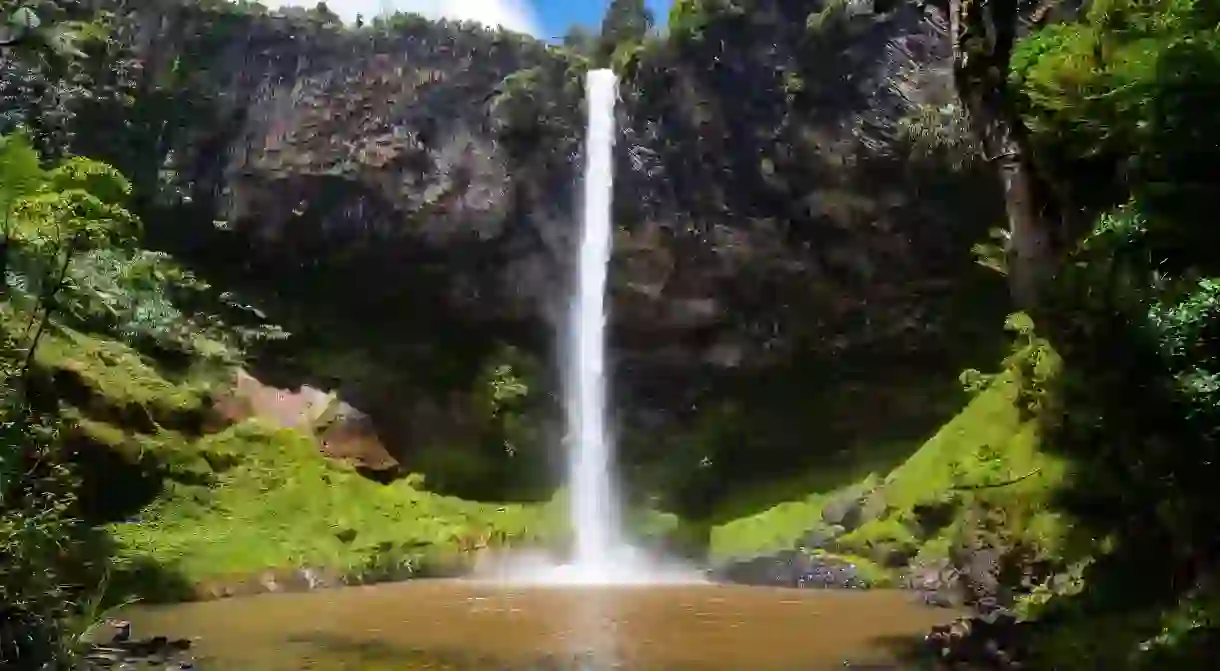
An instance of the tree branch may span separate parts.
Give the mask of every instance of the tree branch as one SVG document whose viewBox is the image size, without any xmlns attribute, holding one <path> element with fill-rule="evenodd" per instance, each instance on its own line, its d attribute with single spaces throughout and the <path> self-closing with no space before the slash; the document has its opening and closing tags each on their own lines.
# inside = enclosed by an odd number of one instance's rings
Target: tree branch
<svg viewBox="0 0 1220 671">
<path fill-rule="evenodd" d="M 950 487 L 951 490 L 960 491 L 972 491 L 1005 487 L 1018 483 L 1040 473 L 1041 468 L 1035 468 L 1035 469 L 1020 477 L 1003 482 L 978 485 L 967 485 Z"/>
</svg>

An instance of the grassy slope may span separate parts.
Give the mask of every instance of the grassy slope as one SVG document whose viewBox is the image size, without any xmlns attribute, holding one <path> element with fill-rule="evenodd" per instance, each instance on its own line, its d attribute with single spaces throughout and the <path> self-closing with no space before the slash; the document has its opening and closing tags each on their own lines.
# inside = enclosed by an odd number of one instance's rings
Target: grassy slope
<svg viewBox="0 0 1220 671">
<path fill-rule="evenodd" d="M 710 550 L 714 561 L 791 548 L 804 533 L 822 526 L 822 511 L 830 502 L 863 497 L 866 522 L 859 528 L 836 539 L 829 548 L 835 553 L 864 559 L 885 548 L 899 548 L 916 555 L 915 562 L 943 557 L 954 534 L 962 532 L 973 504 L 991 504 L 1005 511 L 1008 529 L 1046 553 L 1055 553 L 1059 530 L 1058 518 L 1048 507 L 1048 499 L 1056 481 L 1063 476 L 1063 466 L 1040 451 L 1036 424 L 1023 419 L 1017 408 L 1017 386 L 1011 373 L 1004 373 L 966 405 L 964 409 L 889 474 L 872 473 L 851 487 L 831 492 L 814 492 L 800 499 L 783 503 L 757 514 L 713 527 Z M 918 523 L 923 508 L 949 503 L 955 512 L 947 524 L 929 532 Z M 969 491 L 953 489 L 1008 481 L 1031 473 L 1035 474 L 1007 487 Z"/>
<path fill-rule="evenodd" d="M 349 577 L 382 572 L 397 575 L 419 568 L 422 562 L 458 553 L 462 545 L 481 539 L 504 542 L 542 535 L 545 517 L 542 506 L 480 504 L 419 490 L 410 478 L 386 486 L 365 479 L 348 468 L 320 457 L 313 439 L 297 431 L 277 428 L 252 420 L 201 439 L 199 448 L 216 467 L 209 484 L 170 483 L 166 494 L 129 523 L 112 525 L 111 530 L 120 547 L 120 560 L 154 559 L 161 567 L 171 567 L 192 584 L 275 569 L 310 567 L 334 571 Z"/>
<path fill-rule="evenodd" d="M 114 460 L 85 461 L 85 469 L 101 489 L 95 501 L 112 509 L 116 501 L 141 500 L 123 490 L 133 483 L 112 470 L 116 462 L 155 481 L 152 504 L 123 515 L 125 520 L 107 525 L 122 587 L 148 598 L 180 598 L 232 584 L 236 590 L 266 572 L 280 577 L 307 566 L 331 578 L 362 579 L 398 578 L 462 559 L 468 551 L 481 546 L 563 541 L 563 492 L 545 504 L 503 504 L 468 501 L 427 491 L 418 475 L 384 485 L 365 479 L 348 466 L 323 458 L 312 435 L 253 420 L 209 432 L 207 396 L 226 383 L 223 375 L 197 367 L 174 374 L 121 342 L 64 329 L 54 332 L 41 345 L 37 363 L 65 401 L 64 414 L 78 449 L 113 454 Z M 673 515 L 634 509 L 626 522 L 641 536 L 659 539 L 674 533 L 678 522 Z"/>
<path fill-rule="evenodd" d="M 152 503 L 127 521 L 107 525 L 120 573 L 156 566 L 157 580 L 140 578 L 123 586 L 149 597 L 177 597 L 199 585 L 275 570 L 309 567 L 345 577 L 390 577 L 421 569 L 429 560 L 450 559 L 480 542 L 505 543 L 547 536 L 559 511 L 555 505 L 501 505 L 466 501 L 425 491 L 418 476 L 383 486 L 319 455 L 313 436 L 252 421 L 211 433 L 203 432 L 208 412 L 206 398 L 222 381 L 215 374 L 192 368 L 176 376 L 126 345 L 106 338 L 64 329 L 52 333 L 41 343 L 36 363 L 64 400 L 64 414 L 79 450 L 109 452 L 120 462 L 160 480 L 160 493 Z M 106 500 L 123 499 L 125 484 L 112 473 L 95 473 Z"/>
</svg>

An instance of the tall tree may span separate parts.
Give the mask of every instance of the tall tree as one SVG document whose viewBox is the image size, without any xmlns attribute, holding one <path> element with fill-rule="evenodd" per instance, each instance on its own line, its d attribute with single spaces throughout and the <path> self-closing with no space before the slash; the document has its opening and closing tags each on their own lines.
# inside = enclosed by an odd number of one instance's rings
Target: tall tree
<svg viewBox="0 0 1220 671">
<path fill-rule="evenodd" d="M 646 6 L 644 0 L 612 0 L 602 21 L 598 55 L 604 62 L 608 62 L 616 49 L 622 44 L 642 41 L 653 27 L 654 17 L 652 13 Z"/>
<path fill-rule="evenodd" d="M 1063 197 L 1037 168 L 1028 140 L 1028 133 L 1017 112 L 1007 78 L 1025 7 L 1034 4 L 1018 0 L 949 0 L 949 11 L 955 85 L 959 96 L 969 115 L 973 131 L 982 144 L 988 160 L 995 163 L 1003 185 L 1010 228 L 1009 276 L 1014 297 L 1023 308 L 1037 310 L 1043 285 L 1052 276 L 1070 237 L 1069 231 L 1077 229 L 1066 220 L 1070 215 Z M 1043 9 L 1035 9 L 1035 18 L 1046 13 Z"/>
<path fill-rule="evenodd" d="M 585 26 L 577 24 L 571 27 L 563 37 L 563 43 L 565 47 L 574 52 L 584 56 L 589 56 L 596 52 L 598 47 L 599 37 Z"/>
</svg>

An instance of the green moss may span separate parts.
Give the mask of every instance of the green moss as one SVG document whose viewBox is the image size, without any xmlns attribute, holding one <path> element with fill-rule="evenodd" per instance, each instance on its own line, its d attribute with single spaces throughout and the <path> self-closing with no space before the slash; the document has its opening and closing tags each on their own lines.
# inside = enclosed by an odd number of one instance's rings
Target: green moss
<svg viewBox="0 0 1220 671">
<path fill-rule="evenodd" d="M 196 440 L 174 431 L 157 428 L 155 433 L 143 433 L 87 417 L 77 408 L 68 407 L 63 410 L 63 416 L 72 432 L 98 448 L 112 450 L 131 466 L 140 466 L 159 471 L 163 476 L 173 479 L 196 479 L 209 477 L 217 461 L 212 461 Z"/>
<path fill-rule="evenodd" d="M 711 530 L 709 554 L 713 560 L 719 560 L 756 555 L 793 547 L 804 534 L 819 530 L 833 536 L 833 531 L 823 519 L 823 509 L 845 500 L 854 501 L 868 496 L 876 487 L 881 478 L 876 473 L 870 473 L 861 480 L 840 488 L 811 494 L 800 500 L 784 502 L 757 513 L 714 526 Z M 820 481 L 825 482 L 834 477 L 823 474 Z"/>
<path fill-rule="evenodd" d="M 418 478 L 382 486 L 320 456 L 312 437 L 252 420 L 205 438 L 194 448 L 210 461 L 227 464 L 211 486 L 169 483 L 165 494 L 133 521 L 109 527 L 119 547 L 119 566 L 133 567 L 150 561 L 180 574 L 187 583 L 196 584 L 271 570 L 308 566 L 350 575 L 385 569 L 386 561 L 418 568 L 429 561 L 459 556 L 466 547 L 481 542 L 508 543 L 535 538 L 546 531 L 546 514 L 542 506 L 502 505 L 470 502 L 417 489 Z"/>
<path fill-rule="evenodd" d="M 40 343 L 37 354 L 37 364 L 57 377 L 70 374 L 92 395 L 93 399 L 70 399 L 80 405 L 94 403 L 126 411 L 138 408 L 145 410 L 152 418 L 177 417 L 197 413 L 201 410 L 209 388 L 207 383 L 199 379 L 176 383 L 163 376 L 153 364 L 131 347 L 116 341 L 63 328 L 45 337 Z"/>
<path fill-rule="evenodd" d="M 835 547 L 852 554 L 877 558 L 889 552 L 896 551 L 912 556 L 917 552 L 919 541 L 911 530 L 895 517 L 870 521 L 853 531 L 835 539 Z"/>
<path fill-rule="evenodd" d="M 72 408 L 68 408 L 64 410 L 66 417 L 83 437 L 101 446 L 115 450 L 127 456 L 139 456 L 139 450 L 128 450 L 132 445 L 132 437 L 120 428 L 105 422 L 92 420 L 80 414 L 79 410 Z"/>
<path fill-rule="evenodd" d="M 712 528 L 710 535 L 709 556 L 715 561 L 761 554 L 792 547 L 801 534 L 821 525 L 821 509 L 827 497 L 820 495 L 812 495 L 802 500 L 782 503 L 760 513 L 729 522 Z"/>
<path fill-rule="evenodd" d="M 1188 595 L 1172 602 L 1133 611 L 1076 613 L 1070 622 L 1038 629 L 1031 649 L 1033 668 L 1126 669 L 1137 671 L 1155 671 L 1161 669 L 1201 669 L 1214 667 L 1214 631 L 1220 621 L 1220 597 L 1213 590 Z"/>
<path fill-rule="evenodd" d="M 1017 406 L 1017 386 L 1010 376 L 1002 375 L 967 405 L 963 411 L 946 425 L 909 459 L 886 478 L 882 488 L 887 502 L 894 510 L 909 511 L 921 504 L 930 504 L 943 500 L 946 494 L 960 487 L 983 487 L 1008 481 L 1033 473 L 1031 477 L 1004 488 L 963 490 L 977 492 L 976 496 L 989 497 L 993 491 L 1006 497 L 1015 492 L 1035 494 L 1043 492 L 1063 475 L 1063 467 L 1039 451 L 1038 434 L 1035 422 L 1023 419 Z"/>
<path fill-rule="evenodd" d="M 865 497 L 861 526 L 828 542 L 828 550 L 868 562 L 888 581 L 893 576 L 879 564 L 906 557 L 913 564 L 933 563 L 948 558 L 952 546 L 984 524 L 980 515 L 989 516 L 987 524 L 1000 527 L 1005 542 L 1032 548 L 1039 557 L 1057 557 L 1064 553 L 1065 524 L 1050 504 L 1051 493 L 1066 475 L 1063 463 L 1041 452 L 1037 423 L 1023 415 L 1022 406 L 1029 400 L 1019 392 L 1018 371 L 1009 369 L 994 378 L 951 420 L 881 481 L 874 477 L 836 491 L 816 491 L 804 497 L 712 528 L 711 553 L 715 560 L 766 553 L 793 547 L 801 535 L 823 525 L 822 509 L 837 502 Z"/>
<path fill-rule="evenodd" d="M 917 553 L 910 563 L 913 565 L 931 565 L 949 559 L 952 542 L 950 538 L 946 535 L 941 535 L 923 542 L 919 547 Z"/>
</svg>

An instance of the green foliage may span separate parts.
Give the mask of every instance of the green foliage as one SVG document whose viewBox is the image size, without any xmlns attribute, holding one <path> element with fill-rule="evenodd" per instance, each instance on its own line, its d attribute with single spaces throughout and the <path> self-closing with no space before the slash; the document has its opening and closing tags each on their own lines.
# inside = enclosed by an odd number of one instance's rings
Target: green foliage
<svg viewBox="0 0 1220 671">
<path fill-rule="evenodd" d="M 810 13 L 807 18 L 805 26 L 807 31 L 816 35 L 843 29 L 852 12 L 852 6 L 849 0 L 828 0 L 820 10 Z"/>
<path fill-rule="evenodd" d="M 618 60 L 615 56 L 619 50 L 641 43 L 649 34 L 653 27 L 654 17 L 643 0 L 611 0 L 602 21 L 597 48 L 597 56 L 604 63 Z"/>
<path fill-rule="evenodd" d="M 48 335 L 47 326 L 63 300 L 65 271 L 77 253 L 123 240 L 136 222 L 125 210 L 105 199 L 125 194 L 127 182 L 106 165 L 75 159 L 44 172 L 30 143 L 23 135 L 0 138 L 0 216 L 4 218 L 3 245 L 5 303 L 0 308 L 0 337 L 4 344 L 0 358 L 0 508 L 4 513 L 0 518 L 0 663 L 34 669 L 70 668 L 80 642 L 72 623 L 81 617 L 75 602 L 81 582 L 98 573 L 86 545 L 87 530 L 74 519 L 77 505 L 75 483 L 64 458 L 55 404 L 32 393 L 33 356 Z M 25 329 L 16 327 L 27 316 Z M 34 285 L 35 291 L 20 291 Z"/>
<path fill-rule="evenodd" d="M 69 514 L 73 502 L 71 477 L 62 460 L 54 454 L 55 428 L 31 417 L 29 411 L 19 406 L 13 387 L 13 361 L 5 360 L 4 403 L 0 420 L 0 507 L 4 514 L 0 516 L 0 664 L 14 668 L 51 669 L 68 668 L 73 650 L 64 625 L 73 612 L 73 596 L 63 571 L 79 550 L 81 533 Z"/>
<path fill-rule="evenodd" d="M 23 4 L 10 12 L 4 12 L 14 3 L 5 2 L 0 5 L 0 13 L 6 13 L 6 19 L 3 24 L 8 33 L 0 36 L 5 43 L 21 49 L 26 56 L 43 54 L 67 58 L 83 58 L 87 55 L 80 49 L 81 43 L 105 38 L 104 30 L 97 23 L 69 19 L 54 21 L 47 26 L 31 7 Z M 52 17 L 60 14 L 56 3 L 36 3 L 43 5 L 40 9 L 50 8 Z"/>
<path fill-rule="evenodd" d="M 1039 608 L 1048 625 L 1040 660 L 1053 668 L 1073 668 L 1085 663 L 1101 668 L 1196 668 L 1216 640 L 1213 576 L 1220 557 L 1212 538 L 1220 511 L 1213 492 L 1220 452 L 1215 337 L 1218 312 L 1216 230 L 1208 218 L 1220 205 L 1210 172 L 1220 157 L 1220 134 L 1205 110 L 1215 108 L 1220 82 L 1220 10 L 1214 2 L 1190 0 L 1107 0 L 1091 3 L 1082 20 L 1042 28 L 1020 43 L 1010 73 L 1021 117 L 1030 133 L 1036 167 L 1089 227 L 1071 242 L 1071 257 L 1061 270 L 1049 311 L 1039 321 L 1055 342 L 1057 375 L 1039 375 L 1038 343 L 1031 340 L 1015 371 L 1033 393 L 1021 404 L 1037 418 L 1045 447 L 1076 465 L 1057 496 L 1062 511 L 1072 517 L 1074 536 L 1095 547 L 1098 555 L 1079 575 L 1085 590 L 1049 598 Z"/>
<path fill-rule="evenodd" d="M 528 370 L 530 362 L 517 350 L 510 348 L 489 359 L 477 383 L 477 395 L 487 417 L 502 440 L 505 453 L 512 457 L 517 451 L 518 444 L 531 442 L 536 436 L 531 436 L 524 416 L 529 409 L 530 399 L 529 375 L 534 372 Z"/>
<path fill-rule="evenodd" d="M 113 91 L 102 84 L 120 64 L 112 61 L 98 62 L 90 60 L 110 38 L 106 22 L 98 20 L 101 14 L 95 4 L 64 0 L 25 3 L 18 0 L 4 0 L 0 5 L 0 16 L 10 17 L 9 26 L 0 27 L 0 39 L 12 44 L 4 48 L 6 57 L 4 67 L 0 69 L 0 93 L 6 102 L 0 114 L 0 134 L 7 134 L 19 128 L 26 128 L 42 156 L 57 157 L 65 155 L 76 136 L 74 126 L 83 107 L 96 102 L 111 100 Z M 14 19 L 21 26 L 12 26 Z"/>
<path fill-rule="evenodd" d="M 392 577 L 403 577 L 428 569 L 431 564 L 461 562 L 473 542 L 515 543 L 538 539 L 549 529 L 544 509 L 532 506 L 475 503 L 422 491 L 417 481 L 403 480 L 382 486 L 320 456 L 314 439 L 301 433 L 251 421 L 204 438 L 196 448 L 212 463 L 225 465 L 212 473 L 213 485 L 177 484 L 132 522 L 113 525 L 111 531 L 121 547 L 116 567 L 120 574 L 135 575 L 148 560 L 180 574 L 188 584 L 205 590 L 210 585 L 239 582 L 268 570 L 309 568 L 331 572 L 354 579 L 373 577 L 368 572 L 389 571 L 391 564 L 398 567 Z M 155 585 L 135 584 L 136 589 L 153 590 L 149 598 L 177 597 L 181 594 L 156 594 Z"/>
<path fill-rule="evenodd" d="M 781 503 L 759 514 L 730 521 L 711 530 L 709 556 L 712 560 L 721 560 L 748 557 L 791 547 L 801 535 L 817 525 L 822 507 L 827 497 L 823 494 L 814 494 L 802 500 Z"/>
<path fill-rule="evenodd" d="M 736 0 L 675 0 L 671 9 L 669 24 L 670 35 L 676 40 L 695 42 L 703 40 L 708 26 L 717 19 L 742 17 L 748 9 Z"/>
<path fill-rule="evenodd" d="M 972 247 L 971 251 L 979 265 L 1002 275 L 1007 275 L 1007 255 L 1009 251 L 1011 240 L 1011 234 L 1008 230 L 1000 228 L 994 228 L 989 231 L 990 242 L 984 243 L 977 243 Z"/>
<path fill-rule="evenodd" d="M 941 105 L 921 105 L 910 114 L 898 121 L 898 138 L 908 145 L 911 158 L 918 160 L 939 162 L 958 170 L 973 166 L 982 154 L 980 147 L 969 130 L 969 123 L 963 106 L 954 102 Z M 834 5 L 829 5 L 819 16 L 829 10 Z"/>
<path fill-rule="evenodd" d="M 9 256 L 5 278 L 11 306 L 28 312 L 53 293 L 57 321 L 81 329 L 97 331 L 154 350 L 179 352 L 193 356 L 232 358 L 239 342 L 215 314 L 185 312 L 179 305 L 204 305 L 210 288 L 166 254 L 138 248 L 139 222 L 121 203 L 131 192 L 131 184 L 112 167 L 89 159 L 73 158 L 46 172 L 38 164 L 34 150 L 22 134 L 2 139 L 0 161 L 6 173 L 0 199 L 7 225 L 6 238 Z"/>
<path fill-rule="evenodd" d="M 920 542 L 916 535 L 907 525 L 897 518 L 870 520 L 858 528 L 834 540 L 835 547 L 850 554 L 865 557 L 873 557 L 882 562 L 889 553 L 897 552 L 905 556 L 915 556 Z"/>
<path fill-rule="evenodd" d="M 1043 166 L 1059 178 L 1069 180 L 1071 197 L 1097 214 L 1136 196 L 1150 211 L 1167 216 L 1156 220 L 1158 226 L 1171 224 L 1173 219 L 1213 210 L 1219 202 L 1207 173 L 1220 145 L 1220 135 L 1203 111 L 1214 107 L 1220 87 L 1220 34 L 1214 4 L 1203 0 L 1110 0 L 1092 4 L 1085 21 L 1051 26 L 1022 41 L 1013 58 L 1011 81 L 1019 92 L 1022 113 Z M 1206 235 L 1187 242 L 1211 243 L 1210 232 L 1177 228 L 1175 235 Z"/>
<path fill-rule="evenodd" d="M 82 482 L 100 475 L 69 466 L 69 458 L 80 458 L 78 437 L 85 437 L 91 449 L 113 450 L 129 461 L 166 474 L 207 473 L 208 463 L 190 449 L 167 449 L 176 428 L 197 430 L 203 412 L 208 380 L 195 374 L 208 357 L 231 361 L 236 352 L 219 319 L 179 308 L 179 300 L 207 289 L 165 255 L 139 249 L 140 222 L 123 204 L 133 189 L 123 175 L 107 164 L 75 156 L 45 168 L 26 134 L 0 136 L 0 215 L 3 219 L 3 303 L 0 307 L 0 336 L 6 342 L 0 362 L 0 490 L 5 514 L 0 519 L 0 661 L 34 669 L 69 668 L 90 626 L 100 617 L 100 593 L 90 596 L 105 574 L 108 555 L 79 517 L 93 512 L 81 495 Z M 185 355 L 187 363 L 172 382 L 134 344 L 164 357 L 171 350 Z"/>
</svg>

